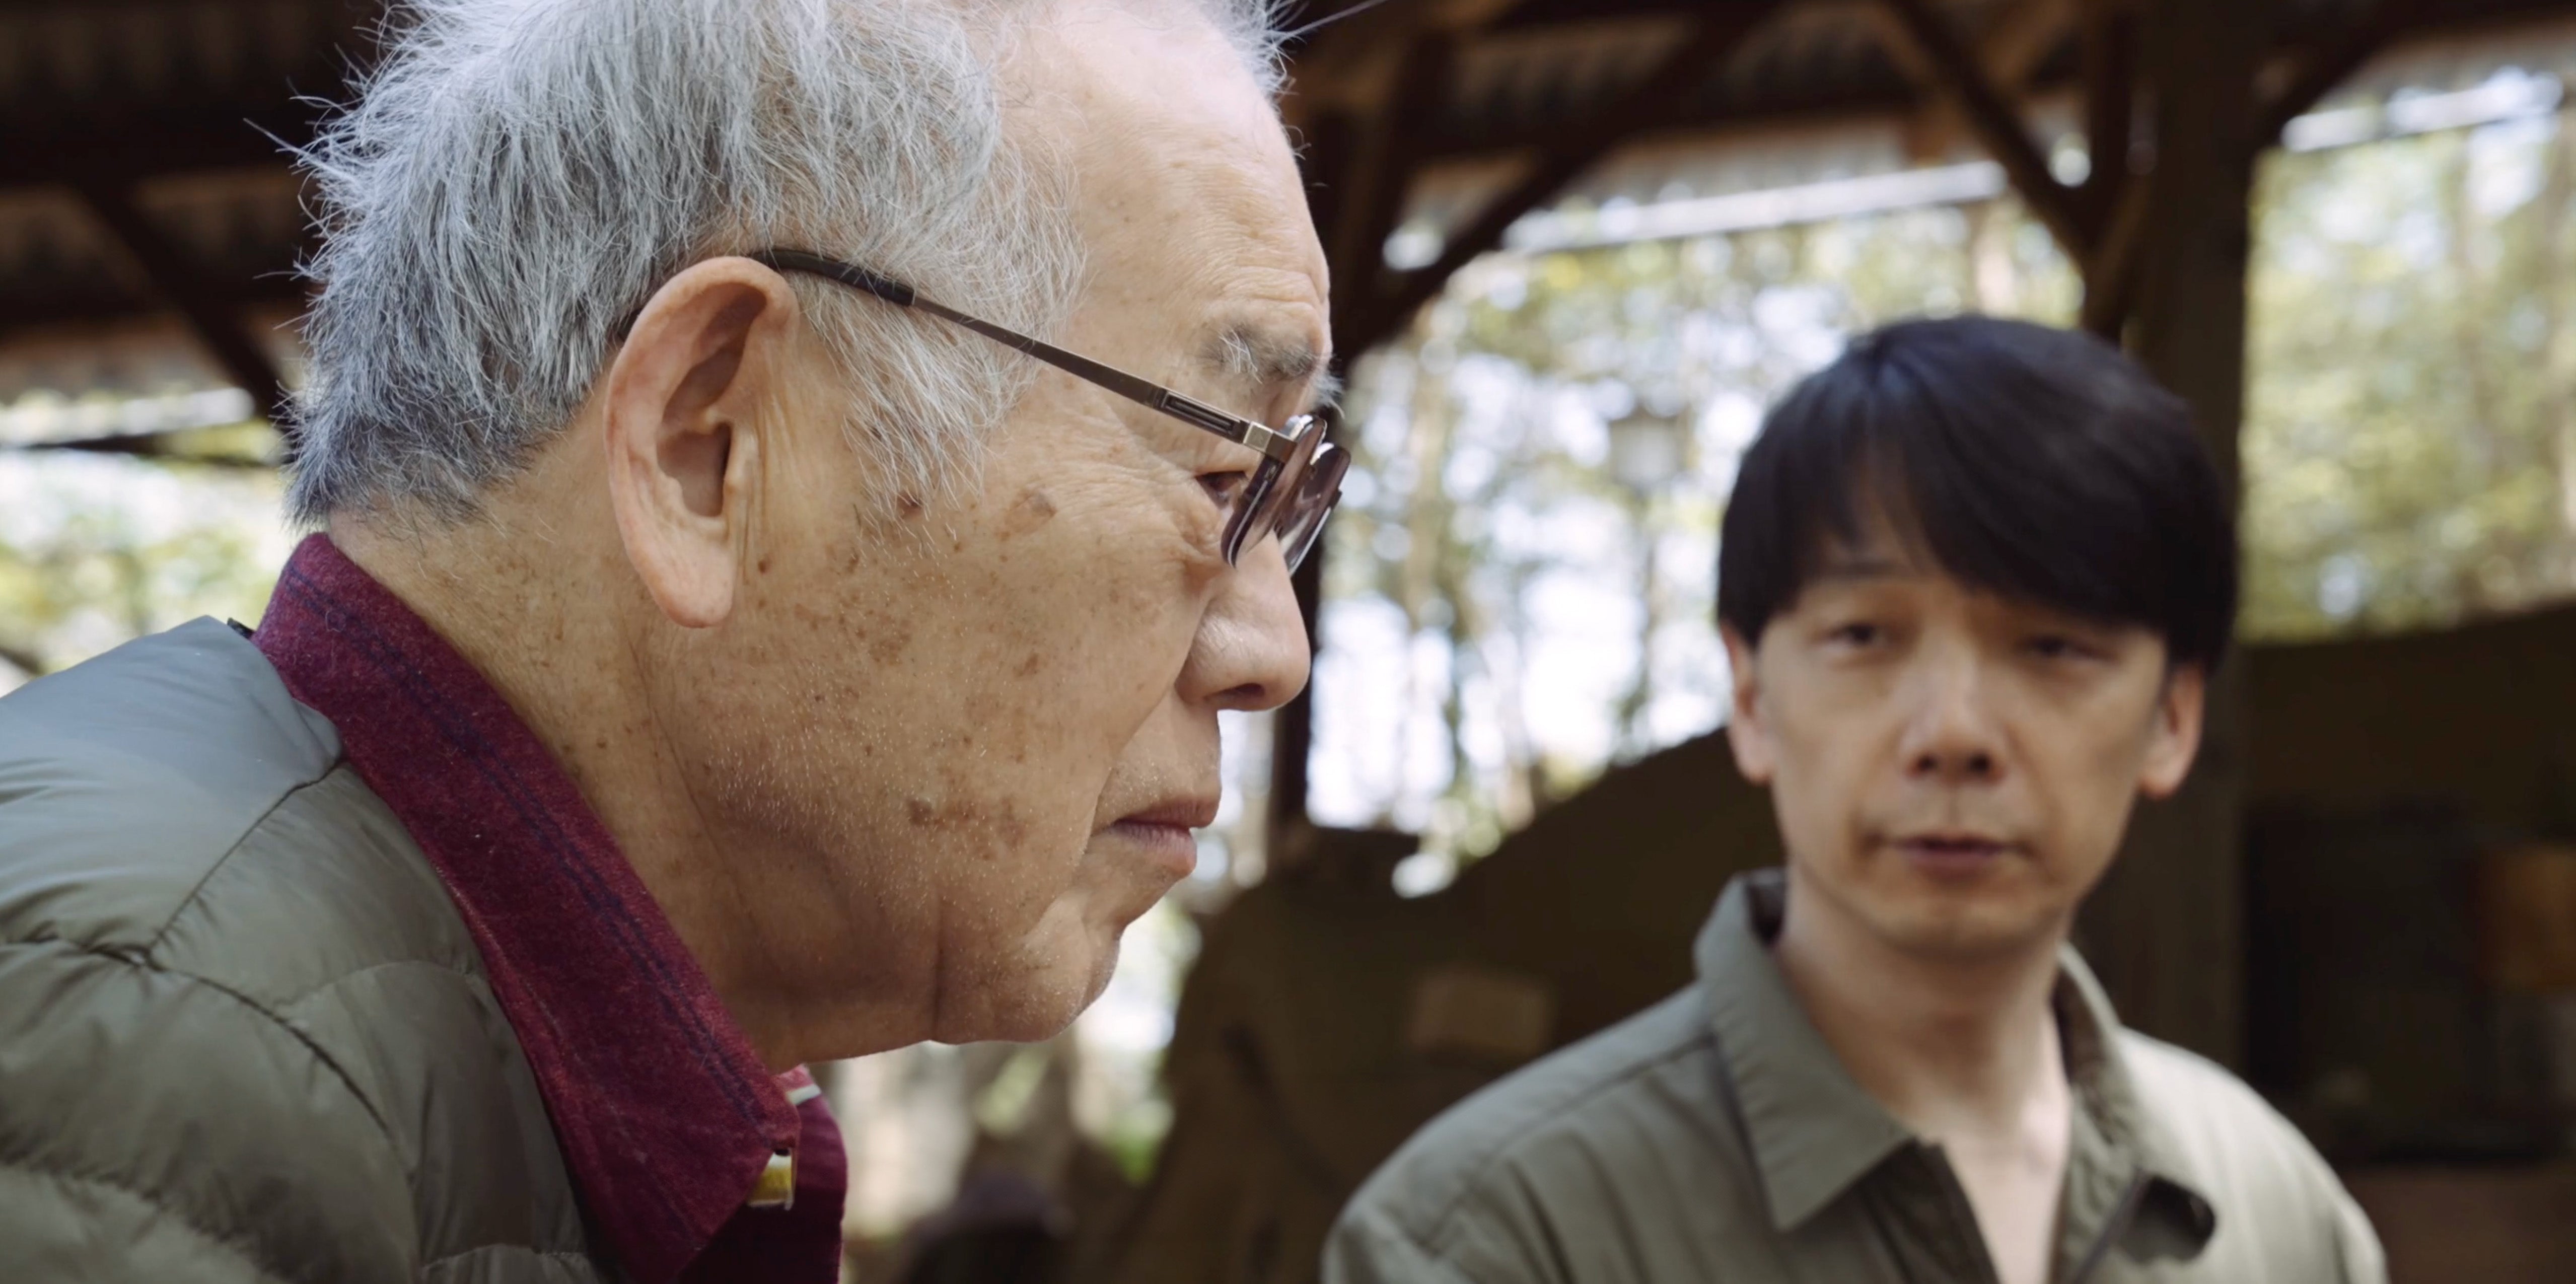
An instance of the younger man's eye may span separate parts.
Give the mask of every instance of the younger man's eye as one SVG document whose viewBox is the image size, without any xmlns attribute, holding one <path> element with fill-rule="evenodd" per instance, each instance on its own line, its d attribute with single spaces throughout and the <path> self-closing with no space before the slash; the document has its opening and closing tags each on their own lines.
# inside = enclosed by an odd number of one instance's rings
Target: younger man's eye
<svg viewBox="0 0 2576 1284">
<path fill-rule="evenodd" d="M 1856 621 L 1843 624 L 1834 629 L 1828 636 L 1829 641 L 1846 646 L 1863 647 L 1876 644 L 1885 638 L 1885 630 L 1872 622 Z"/>
<path fill-rule="evenodd" d="M 2063 635 L 2048 634 L 2031 637 L 2025 644 L 2025 649 L 2036 657 L 2050 660 L 2072 658 L 2085 653 L 2083 647 L 2075 639 Z"/>
</svg>

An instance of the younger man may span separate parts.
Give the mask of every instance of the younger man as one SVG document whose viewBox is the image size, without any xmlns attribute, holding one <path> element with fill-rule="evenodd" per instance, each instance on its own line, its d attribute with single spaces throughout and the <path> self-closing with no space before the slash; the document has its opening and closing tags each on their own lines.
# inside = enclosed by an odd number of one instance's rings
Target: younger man
<svg viewBox="0 0 2576 1284">
<path fill-rule="evenodd" d="M 2112 860 L 2135 796 L 2167 796 L 2182 784 L 2198 746 L 2206 684 L 2232 629 L 2237 553 L 2227 500 L 2181 404 L 2110 347 L 2083 336 L 1984 317 L 1899 324 L 1866 336 L 1777 407 L 1744 461 L 1723 528 L 1718 609 L 1737 688 L 1728 733 L 1741 770 L 1772 791 L 1788 863 L 1731 884 L 1698 941 L 1696 986 L 1467 1100 L 1415 1137 L 1352 1200 L 1326 1252 L 1330 1284 L 1449 1281 L 2119 1284 L 2127 1281 L 2366 1282 L 2385 1275 L 2368 1223 L 2302 1137 L 2220 1067 L 2121 1027 L 2066 939 L 2078 905 Z"/>
</svg>

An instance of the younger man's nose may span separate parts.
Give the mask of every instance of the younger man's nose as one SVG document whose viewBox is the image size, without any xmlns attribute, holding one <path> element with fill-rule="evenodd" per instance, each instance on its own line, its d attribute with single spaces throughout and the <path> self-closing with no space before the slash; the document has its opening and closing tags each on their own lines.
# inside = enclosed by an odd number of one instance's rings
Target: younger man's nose
<svg viewBox="0 0 2576 1284">
<path fill-rule="evenodd" d="M 1931 659 L 1912 684 L 1913 712 L 1901 748 L 1909 777 L 1941 783 L 1962 784 L 1989 782 L 2001 776 L 2000 736 L 1988 704 L 1988 691 L 1975 662 L 1965 657 Z"/>
</svg>

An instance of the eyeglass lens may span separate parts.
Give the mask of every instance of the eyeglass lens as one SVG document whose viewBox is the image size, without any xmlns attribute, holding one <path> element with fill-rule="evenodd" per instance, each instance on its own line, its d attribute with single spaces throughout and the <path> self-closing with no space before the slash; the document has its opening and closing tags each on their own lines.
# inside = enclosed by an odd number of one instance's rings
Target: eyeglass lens
<svg viewBox="0 0 2576 1284">
<path fill-rule="evenodd" d="M 1277 520 L 1283 551 L 1292 572 L 1304 561 L 1321 535 L 1326 519 L 1338 501 L 1341 483 L 1352 457 L 1346 452 L 1327 443 L 1310 465 L 1304 478 L 1289 496 Z"/>
<path fill-rule="evenodd" d="M 1293 419 L 1288 427 L 1297 439 L 1297 448 L 1266 477 L 1257 478 L 1228 534 L 1227 551 L 1229 563 L 1245 548 L 1274 533 L 1280 537 L 1283 555 L 1291 572 L 1309 555 L 1325 520 L 1338 499 L 1341 480 L 1348 469 L 1349 455 L 1325 441 L 1332 423 L 1329 412 Z"/>
</svg>

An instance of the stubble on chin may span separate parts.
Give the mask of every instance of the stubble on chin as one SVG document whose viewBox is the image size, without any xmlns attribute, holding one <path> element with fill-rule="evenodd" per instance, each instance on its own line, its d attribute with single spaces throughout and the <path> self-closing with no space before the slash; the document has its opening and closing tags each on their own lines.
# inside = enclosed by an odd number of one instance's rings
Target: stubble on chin
<svg viewBox="0 0 2576 1284">
<path fill-rule="evenodd" d="M 1809 870 L 1803 880 L 1844 918 L 1886 948 L 1934 964 L 1976 964 L 2016 956 L 2036 948 L 2052 948 L 2072 914 L 2032 882 L 2038 871 L 2019 871 L 1976 884 L 1946 886 L 1912 872 L 1890 853 L 1849 856 L 1831 875 Z"/>
<path fill-rule="evenodd" d="M 1860 916 L 1877 936 L 1900 951 L 1935 962 L 1982 963 L 2020 955 L 2035 949 L 2054 948 L 2068 916 L 2053 906 L 2038 903 L 2018 889 L 1987 893 L 1944 890 L 1899 892 L 1863 909 Z"/>
<path fill-rule="evenodd" d="M 1061 901 L 1044 916 L 1037 927 L 1002 950 L 969 948 L 943 962 L 939 978 L 941 1015 L 934 1038 L 949 1043 L 995 1040 L 1035 1042 L 1056 1037 L 1104 993 L 1115 971 L 1124 923 L 1088 923 Z"/>
</svg>

